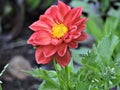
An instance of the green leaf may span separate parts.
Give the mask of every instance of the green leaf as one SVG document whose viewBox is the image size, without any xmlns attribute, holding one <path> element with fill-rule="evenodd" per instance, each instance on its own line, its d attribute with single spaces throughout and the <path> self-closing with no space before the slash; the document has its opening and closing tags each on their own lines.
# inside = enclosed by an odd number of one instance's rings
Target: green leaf
<svg viewBox="0 0 120 90">
<path fill-rule="evenodd" d="M 41 68 L 37 68 L 35 69 L 31 70 L 33 71 L 24 71 L 30 74 L 35 77 L 43 79 L 45 79 L 49 77 L 51 78 L 55 78 L 56 76 L 56 72 L 51 70 L 49 71 L 50 70 L 45 70 Z"/>
<path fill-rule="evenodd" d="M 91 12 L 89 14 L 88 21 L 89 19 L 89 18 L 93 20 L 96 24 L 96 25 L 101 31 L 103 28 L 103 24 L 104 24 L 102 19 L 100 15 L 101 14 L 96 13 L 96 12 L 91 10 Z M 92 27 L 92 26 L 91 25 L 91 27 Z"/>
<path fill-rule="evenodd" d="M 38 90 L 61 90 L 59 88 L 55 87 L 48 82 L 47 81 L 43 81 L 41 85 L 39 86 Z"/>
<path fill-rule="evenodd" d="M 5 65 L 3 70 L 1 71 L 0 76 L 0 78 L 8 66 L 8 65 L 9 64 Z M 2 85 L 2 81 L 0 81 L 0 90 L 2 90 L 1 83 Z"/>
<path fill-rule="evenodd" d="M 88 12 L 90 11 L 89 4 L 88 5 L 88 0 L 81 1 L 77 0 L 72 0 L 70 4 L 71 6 L 75 7 L 82 6 L 83 7 L 83 11 Z"/>
<path fill-rule="evenodd" d="M 114 32 L 120 39 L 120 17 L 116 17 L 113 21 L 114 22 L 113 25 Z"/>
<path fill-rule="evenodd" d="M 103 34 L 106 35 L 109 33 L 111 33 L 113 25 L 112 26 L 113 22 L 112 19 L 108 17 L 104 25 L 104 27 Z"/>
<path fill-rule="evenodd" d="M 44 0 L 42 3 L 41 8 L 45 8 L 53 4 L 54 2 L 54 0 Z"/>
<path fill-rule="evenodd" d="M 38 7 L 41 2 L 41 0 L 26 0 L 27 4 L 30 6 L 31 6 L 32 9 L 34 9 Z"/>
<path fill-rule="evenodd" d="M 0 90 L 2 90 L 1 83 L 0 85 Z"/>
<path fill-rule="evenodd" d="M 109 33 L 115 33 L 116 30 L 118 25 L 119 25 L 120 19 L 118 18 L 112 17 L 108 17 L 106 20 L 105 25 L 104 23 L 104 28 L 103 32 L 104 36 L 108 34 Z M 114 22 L 114 23 L 113 24 L 113 22 Z"/>
<path fill-rule="evenodd" d="M 1 77 L 5 71 L 8 66 L 8 65 L 9 64 L 5 65 L 3 70 L 1 71 L 0 76 Z M 0 81 L 0 90 L 2 90 L 2 86 L 1 88 L 2 81 Z"/>
<path fill-rule="evenodd" d="M 120 45 L 120 41 L 115 50 L 115 55 L 114 56 L 115 60 L 119 62 L 120 64 L 120 49 L 119 51 Z"/>
<path fill-rule="evenodd" d="M 78 81 L 76 86 L 76 90 L 89 90 L 89 88 L 87 87 L 89 87 L 87 83 L 80 81 Z"/>
<path fill-rule="evenodd" d="M 35 77 L 45 80 L 51 84 L 52 86 L 57 87 L 58 87 L 58 84 L 55 80 L 54 82 L 54 78 L 58 77 L 57 76 L 55 71 L 49 70 L 45 70 L 41 68 L 36 68 L 38 69 L 34 69 L 31 71 L 23 71 L 25 72 L 32 75 L 34 77 Z"/>
<path fill-rule="evenodd" d="M 117 10 L 113 8 L 110 8 L 110 9 L 107 14 L 110 16 L 115 17 L 119 17 L 120 15 L 120 11 L 119 13 L 120 9 L 120 8 Z"/>
<path fill-rule="evenodd" d="M 88 33 L 89 33 L 94 37 L 96 41 L 99 41 L 102 37 L 102 31 L 101 30 L 93 20 L 89 18 L 89 19 L 86 26 Z"/>
<path fill-rule="evenodd" d="M 115 61 L 112 57 L 114 53 L 113 52 L 118 44 L 119 40 L 119 39 L 116 35 L 112 34 L 108 34 L 108 35 L 104 37 L 101 41 L 99 41 L 97 46 L 94 45 L 93 48 L 89 54 L 88 52 L 88 55 L 84 58 L 83 58 L 82 62 L 82 66 L 79 70 L 77 74 L 78 76 L 78 80 L 81 81 L 82 81 L 89 85 L 87 87 L 91 90 L 107 90 L 114 86 L 118 85 L 120 82 L 119 77 L 120 79 L 120 69 L 119 71 L 120 65 L 119 66 L 120 61 L 118 64 L 117 61 Z M 106 87 L 104 88 L 103 89 L 103 84 Z"/>
<path fill-rule="evenodd" d="M 108 0 L 101 0 L 100 6 L 101 5 L 100 7 L 102 11 L 102 12 L 106 12 L 104 11 L 109 7 L 110 1 Z"/>
<path fill-rule="evenodd" d="M 9 64 L 5 65 L 3 70 L 1 71 L 0 76 L 0 78 L 8 66 L 8 65 Z"/>
<path fill-rule="evenodd" d="M 68 67 L 68 72 L 73 72 L 74 71 L 73 60 L 72 58 L 70 61 L 70 62 L 67 67 Z"/>
<path fill-rule="evenodd" d="M 119 38 L 115 35 L 110 34 L 106 36 L 102 41 L 98 43 L 97 50 L 96 49 L 97 53 L 98 54 L 103 58 L 106 60 L 110 60 L 114 50 L 119 41 Z"/>
<path fill-rule="evenodd" d="M 81 64 L 81 62 L 82 58 L 86 56 L 88 53 L 90 49 L 89 48 L 81 47 L 81 48 L 73 50 L 74 49 L 71 49 L 72 57 L 72 61 L 73 59 L 76 63 Z"/>
<path fill-rule="evenodd" d="M 0 90 L 2 90 L 2 85 L 1 87 L 2 81 L 0 81 Z"/>
</svg>

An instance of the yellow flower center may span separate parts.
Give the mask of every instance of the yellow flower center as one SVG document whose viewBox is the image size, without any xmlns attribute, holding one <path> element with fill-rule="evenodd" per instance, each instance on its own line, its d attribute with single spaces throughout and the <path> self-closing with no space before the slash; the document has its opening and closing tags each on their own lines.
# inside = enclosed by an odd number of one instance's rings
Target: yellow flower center
<svg viewBox="0 0 120 90">
<path fill-rule="evenodd" d="M 51 33 L 54 38 L 60 38 L 66 34 L 68 30 L 68 28 L 63 24 L 59 24 L 55 25 L 52 29 L 52 33 Z"/>
</svg>

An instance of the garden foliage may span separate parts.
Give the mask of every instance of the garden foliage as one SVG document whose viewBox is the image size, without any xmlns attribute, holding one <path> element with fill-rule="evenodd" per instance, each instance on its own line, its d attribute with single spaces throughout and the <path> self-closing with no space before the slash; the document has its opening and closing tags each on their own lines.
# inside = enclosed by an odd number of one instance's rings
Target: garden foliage
<svg viewBox="0 0 120 90">
<path fill-rule="evenodd" d="M 91 10 L 91 8 L 90 7 L 88 11 L 89 3 L 88 5 L 88 0 L 81 1 L 77 0 L 72 0 L 71 5 L 75 7 L 81 5 L 88 14 L 89 19 L 86 26 L 86 32 L 90 34 L 90 35 L 94 37 L 95 42 L 93 45 L 92 49 L 84 47 L 85 48 L 81 47 L 78 49 L 74 50 L 72 49 L 70 50 L 72 55 L 71 61 L 67 67 L 61 67 L 57 64 L 54 61 L 55 70 L 57 71 L 51 70 L 45 70 L 41 68 L 34 69 L 31 71 L 26 72 L 38 78 L 43 79 L 43 83 L 39 86 L 39 90 L 109 90 L 113 88 L 116 88 L 116 90 L 120 90 L 120 47 L 120 16 L 120 11 L 119 13 L 120 7 L 116 10 L 111 7 L 110 8 L 107 12 L 108 13 L 105 14 L 106 10 L 106 8 L 110 5 L 109 0 L 101 0 L 101 3 L 99 8 L 95 8 L 98 10 L 99 9 L 100 10 L 100 14 L 96 14 L 95 10 Z M 103 19 L 101 16 L 106 15 L 106 19 Z M 73 62 L 74 62 L 78 63 L 74 65 Z M 120 4 L 116 3 L 119 7 L 120 5 Z M 97 2 L 97 0 L 94 1 Z"/>
<path fill-rule="evenodd" d="M 1 71 L 0 76 L 0 78 L 8 66 L 8 65 L 9 64 L 5 65 L 3 70 Z M 2 81 L 0 81 L 0 90 L 2 90 L 1 83 L 2 85 Z"/>
</svg>

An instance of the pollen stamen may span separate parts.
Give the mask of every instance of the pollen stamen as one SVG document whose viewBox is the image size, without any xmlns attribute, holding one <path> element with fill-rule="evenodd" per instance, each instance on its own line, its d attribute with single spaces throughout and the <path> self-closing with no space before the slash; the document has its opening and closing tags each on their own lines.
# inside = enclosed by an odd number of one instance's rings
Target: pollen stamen
<svg viewBox="0 0 120 90">
<path fill-rule="evenodd" d="M 59 24 L 55 25 L 52 29 L 52 33 L 51 33 L 54 38 L 60 38 L 65 35 L 68 31 L 68 28 L 63 24 Z"/>
</svg>

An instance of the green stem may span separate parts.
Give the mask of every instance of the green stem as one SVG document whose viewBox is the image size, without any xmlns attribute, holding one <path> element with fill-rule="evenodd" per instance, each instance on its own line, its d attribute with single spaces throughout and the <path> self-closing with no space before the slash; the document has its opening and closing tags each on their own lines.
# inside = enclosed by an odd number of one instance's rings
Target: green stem
<svg viewBox="0 0 120 90">
<path fill-rule="evenodd" d="M 63 84 L 61 79 L 60 78 L 59 72 L 57 68 L 56 60 L 54 59 L 53 61 L 54 67 L 56 71 L 59 83 L 60 83 L 60 86 L 61 90 L 63 90 L 62 84 Z"/>
<path fill-rule="evenodd" d="M 53 81 L 52 79 L 49 79 L 45 78 L 47 79 L 43 79 L 47 81 L 56 87 L 58 87 L 58 84 Z"/>
<path fill-rule="evenodd" d="M 0 90 L 2 90 L 2 87 L 0 82 Z"/>
<path fill-rule="evenodd" d="M 69 78 L 68 67 L 66 65 L 65 70 L 66 76 L 66 80 L 67 90 L 69 90 Z"/>
</svg>

